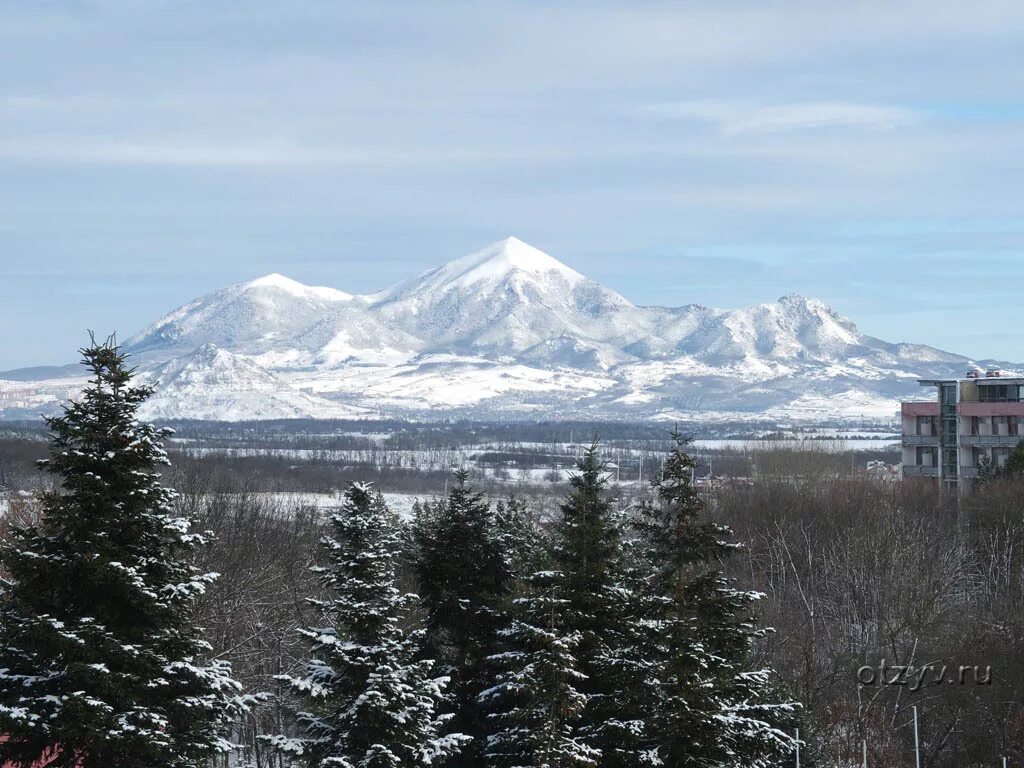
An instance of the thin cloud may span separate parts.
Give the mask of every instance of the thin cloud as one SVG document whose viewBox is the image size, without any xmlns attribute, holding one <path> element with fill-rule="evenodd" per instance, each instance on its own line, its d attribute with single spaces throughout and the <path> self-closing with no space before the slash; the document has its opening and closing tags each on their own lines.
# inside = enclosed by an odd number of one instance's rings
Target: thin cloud
<svg viewBox="0 0 1024 768">
<path fill-rule="evenodd" d="M 890 130 L 906 126 L 918 121 L 922 115 L 912 109 L 887 105 L 853 103 L 830 101 L 804 102 L 770 105 L 754 105 L 743 102 L 697 100 L 661 103 L 647 107 L 644 112 L 661 118 L 700 121 L 714 124 L 723 135 L 734 135 L 802 131 L 826 128 L 844 128 L 878 130 Z"/>
<path fill-rule="evenodd" d="M 355 167 L 426 166 L 457 163 L 511 162 L 549 158 L 559 155 L 531 149 L 498 151 L 482 148 L 363 148 L 300 146 L 278 143 L 222 143 L 186 144 L 167 141 L 110 141 L 52 137 L 32 140 L 0 139 L 0 160 L 36 163 L 160 166 L 265 167 Z"/>
</svg>

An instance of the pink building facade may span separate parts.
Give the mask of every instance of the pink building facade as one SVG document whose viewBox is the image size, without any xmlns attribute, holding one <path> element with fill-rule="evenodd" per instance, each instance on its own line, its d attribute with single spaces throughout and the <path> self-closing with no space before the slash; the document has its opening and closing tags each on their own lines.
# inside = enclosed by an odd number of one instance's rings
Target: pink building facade
<svg viewBox="0 0 1024 768">
<path fill-rule="evenodd" d="M 978 478 L 979 468 L 987 463 L 996 468 L 1003 465 L 1011 452 L 1024 437 L 1024 377 L 1006 376 L 996 370 L 984 374 L 971 372 L 965 379 L 921 380 L 920 385 L 935 388 L 935 401 L 903 403 L 901 408 L 903 462 L 903 477 L 933 478 L 948 488 L 966 492 Z"/>
</svg>

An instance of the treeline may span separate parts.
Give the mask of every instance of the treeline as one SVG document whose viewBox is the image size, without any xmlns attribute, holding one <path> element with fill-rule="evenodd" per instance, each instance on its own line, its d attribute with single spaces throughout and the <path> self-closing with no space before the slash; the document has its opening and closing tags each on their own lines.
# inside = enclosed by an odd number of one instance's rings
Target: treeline
<svg viewBox="0 0 1024 768">
<path fill-rule="evenodd" d="M 81 399 L 47 422 L 53 438 L 45 467 L 62 486 L 41 496 L 38 519 L 16 522 L 0 549 L 4 586 L 0 608 L 0 760 L 20 764 L 182 766 L 232 760 L 232 739 L 251 737 L 243 760 L 259 765 L 364 766 L 454 765 L 465 766 L 773 765 L 790 753 L 796 707 L 775 688 L 769 671 L 747 669 L 747 657 L 758 630 L 751 611 L 756 595 L 734 589 L 718 565 L 733 549 L 726 529 L 706 519 L 702 501 L 690 484 L 693 465 L 679 438 L 656 485 L 656 500 L 624 515 L 612 502 L 596 446 L 586 451 L 554 526 L 545 534 L 519 502 L 493 506 L 460 475 L 445 499 L 419 506 L 411 525 L 396 518 L 369 485 L 352 483 L 326 524 L 312 514 L 278 515 L 257 499 L 220 495 L 216 477 L 190 477 L 183 497 L 163 482 L 165 432 L 135 417 L 151 390 L 133 385 L 122 353 L 110 341 L 82 350 L 92 378 Z M 238 672 L 276 685 L 248 688 Z M 215 547 L 197 521 L 220 531 Z M 224 580 L 208 566 L 231 571 Z M 400 588 L 411 580 L 419 595 Z"/>
<path fill-rule="evenodd" d="M 859 765 L 863 741 L 868 745 L 869 765 L 893 768 L 913 763 L 912 706 L 918 706 L 923 765 L 939 767 L 999 765 L 1002 757 L 1024 762 L 1024 483 L 1012 477 L 988 484 L 966 499 L 940 494 L 931 482 L 880 483 L 834 476 L 826 471 L 800 482 L 766 478 L 754 486 L 727 486 L 708 496 L 710 518 L 732 527 L 744 548 L 720 563 L 741 588 L 764 593 L 756 609 L 763 623 L 777 630 L 755 640 L 750 668 L 773 668 L 787 695 L 801 702 L 802 765 Z M 208 468 L 185 475 L 176 468 L 173 482 L 200 516 L 200 527 L 216 530 L 215 541 L 204 554 L 204 567 L 223 574 L 201 602 L 200 625 L 220 628 L 213 639 L 216 650 L 233 660 L 237 677 L 251 690 L 279 690 L 274 674 L 299 671 L 306 649 L 294 630 L 313 621 L 303 598 L 320 594 L 315 576 L 307 571 L 328 521 L 317 513 L 252 491 L 253 479 Z M 280 733 L 287 718 L 279 703 L 250 715 L 244 739 L 251 758 L 256 733 Z M 912 667 L 906 676 L 889 670 L 889 685 L 862 683 L 857 671 L 866 666 L 877 670 L 884 661 L 889 668 Z M 419 589 L 408 546 L 398 565 L 399 589 L 405 593 Z M 544 526 L 536 535 L 550 542 L 554 531 Z M 961 685 L 959 667 L 969 668 Z"/>
<path fill-rule="evenodd" d="M 714 518 L 732 526 L 746 550 L 725 567 L 740 582 L 767 594 L 759 609 L 763 620 L 779 629 L 758 644 L 758 660 L 776 669 L 804 708 L 812 737 L 805 751 L 824 765 L 859 765 L 866 742 L 869 765 L 885 768 L 913 764 L 913 706 L 918 708 L 922 766 L 986 766 L 1024 762 L 1024 480 L 1008 477 L 988 483 L 967 497 L 941 493 L 934 483 L 913 480 L 893 484 L 819 476 L 802 482 L 768 481 L 749 487 L 728 487 L 715 495 Z"/>
<path fill-rule="evenodd" d="M 182 455 L 167 468 L 159 432 L 133 418 L 146 390 L 131 387 L 116 350 L 100 345 L 89 352 L 96 380 L 81 404 L 51 423 L 50 484 L 63 487 L 4 523 L 0 628 L 0 760 L 54 758 L 79 766 L 291 765 L 616 766 L 793 766 L 799 728 L 802 766 L 859 765 L 866 744 L 870 766 L 894 768 L 913 761 L 912 707 L 918 709 L 923 767 L 982 766 L 1024 760 L 1024 483 L 1012 476 L 996 478 L 963 500 L 924 482 L 882 483 L 855 477 L 831 455 L 812 452 L 758 455 L 757 483 L 697 491 L 690 482 L 697 469 L 684 440 L 671 441 L 646 496 L 626 504 L 597 446 L 585 452 L 570 484 L 550 487 L 547 498 L 487 500 L 474 476 L 430 478 L 449 492 L 416 506 L 411 520 L 396 517 L 359 472 L 316 464 L 324 489 L 347 488 L 336 509 L 322 510 L 267 492 L 274 466 Z"/>
<path fill-rule="evenodd" d="M 408 450 L 442 446 L 470 446 L 485 443 L 536 443 L 559 444 L 586 441 L 597 433 L 607 440 L 640 442 L 653 440 L 665 442 L 664 427 L 653 423 L 622 421 L 526 421 L 434 420 L 421 422 L 398 419 L 380 420 L 312 420 L 290 419 L 276 421 L 236 422 L 169 421 L 164 425 L 174 429 L 176 436 L 210 445 L 247 447 L 262 445 L 285 448 L 297 444 L 329 449 L 350 449 L 368 445 L 370 440 L 375 444 L 391 450 Z M 757 430 L 759 425 L 751 425 L 750 430 Z"/>
<path fill-rule="evenodd" d="M 39 474 L 36 470 L 36 462 L 47 456 L 47 444 L 42 435 L 18 435 L 16 436 L 0 436 L 0 489 L 11 489 L 34 488 L 40 483 Z"/>
<path fill-rule="evenodd" d="M 791 754 L 798 710 L 776 687 L 770 671 L 747 667 L 752 640 L 764 633 L 753 623 L 751 592 L 734 590 L 718 564 L 734 552 L 726 530 L 703 517 L 703 504 L 690 485 L 692 463 L 680 444 L 671 452 L 657 486 L 657 501 L 623 515 L 612 504 L 596 447 L 587 451 L 552 528 L 542 532 L 525 507 L 514 501 L 493 506 L 460 475 L 446 498 L 418 507 L 412 523 L 402 524 L 368 486 L 354 483 L 330 520 L 316 572 L 323 589 L 314 601 L 317 623 L 300 629 L 310 653 L 291 674 L 273 676 L 288 685 L 292 696 L 275 696 L 277 733 L 256 735 L 253 753 L 264 743 L 278 754 L 261 754 L 263 761 L 315 765 L 408 765 L 431 761 L 460 766 L 777 765 Z M 415 585 L 419 594 L 404 593 L 403 582 Z M 294 712 L 282 721 L 280 704 Z"/>
<path fill-rule="evenodd" d="M 577 446 L 553 452 L 514 446 L 463 453 L 418 451 L 395 452 L 376 447 L 342 455 L 329 451 L 303 451 L 302 456 L 210 450 L 181 450 L 172 445 L 169 452 L 174 464 L 202 472 L 213 466 L 232 476 L 253 478 L 252 489 L 273 492 L 333 493 L 342 490 L 345 481 L 374 482 L 387 491 L 426 496 L 443 493 L 454 467 L 467 470 L 477 486 L 496 493 L 507 493 L 510 485 L 520 494 L 550 494 L 552 482 L 565 482 L 583 448 Z M 870 460 L 899 461 L 898 453 L 880 451 L 834 452 L 774 446 L 767 450 L 719 449 L 694 451 L 695 476 L 770 481 L 780 479 L 816 479 L 827 476 L 847 477 L 859 475 Z M 615 492 L 616 481 L 635 485 L 639 477 L 649 480 L 671 443 L 666 436 L 659 451 L 647 446 L 641 451 L 603 443 L 602 455 L 609 460 L 609 474 Z M 20 476 L 24 479 L 30 468 L 26 463 Z"/>
<path fill-rule="evenodd" d="M 374 482 L 391 493 L 442 494 L 453 468 L 466 469 L 478 487 L 501 495 L 513 484 L 519 494 L 551 497 L 552 484 L 564 483 L 584 447 L 599 434 L 613 477 L 627 486 L 650 478 L 659 458 L 671 447 L 665 426 L 654 424 L 612 424 L 596 422 L 517 424 L 492 423 L 418 424 L 402 421 L 370 422 L 264 422 L 234 423 L 179 422 L 166 447 L 173 464 L 199 472 L 214 464 L 224 472 L 257 479 L 251 491 L 335 494 L 349 481 Z M 839 440 L 798 441 L 786 440 L 701 448 L 693 450 L 696 477 L 758 479 L 763 478 L 858 474 L 871 461 L 899 462 L 898 450 L 852 451 Z M 48 478 L 35 471 L 35 460 L 46 455 L 46 430 L 38 424 L 0 430 L 0 485 L 16 491 L 43 488 Z"/>
</svg>

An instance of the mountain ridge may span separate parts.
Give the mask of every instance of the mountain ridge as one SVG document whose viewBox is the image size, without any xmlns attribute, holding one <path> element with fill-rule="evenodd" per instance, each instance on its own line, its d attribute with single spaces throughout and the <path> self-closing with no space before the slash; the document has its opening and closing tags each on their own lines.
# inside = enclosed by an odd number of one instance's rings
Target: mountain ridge
<svg viewBox="0 0 1024 768">
<path fill-rule="evenodd" d="M 373 294 L 352 294 L 335 288 L 308 286 L 276 272 L 220 289 L 180 306 L 129 338 L 124 346 L 155 384 L 163 418 L 182 417 L 193 411 L 239 419 L 250 411 L 275 411 L 303 418 L 334 412 L 417 416 L 578 417 L 667 418 L 689 413 L 693 418 L 754 418 L 764 413 L 809 418 L 816 403 L 821 416 L 847 411 L 851 403 L 866 403 L 864 418 L 893 418 L 896 400 L 915 396 L 917 377 L 960 375 L 977 361 L 925 345 L 885 341 L 861 333 L 856 324 L 823 301 L 793 293 L 742 309 L 717 309 L 694 303 L 671 307 L 642 307 L 517 238 L 509 237 Z M 190 372 L 186 380 L 168 374 L 176 367 Z"/>
</svg>

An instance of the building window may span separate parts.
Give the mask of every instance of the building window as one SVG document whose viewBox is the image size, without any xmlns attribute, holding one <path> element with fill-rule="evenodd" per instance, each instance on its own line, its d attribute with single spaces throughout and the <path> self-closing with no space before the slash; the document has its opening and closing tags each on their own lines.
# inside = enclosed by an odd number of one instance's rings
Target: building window
<svg viewBox="0 0 1024 768">
<path fill-rule="evenodd" d="M 987 385 L 979 388 L 979 400 L 982 402 L 1005 402 L 1007 395 L 1007 389 L 1006 385 Z"/>
<path fill-rule="evenodd" d="M 933 436 L 936 434 L 935 427 L 935 418 L 932 416 L 924 416 L 918 415 L 916 421 L 916 434 L 923 436 Z"/>
<path fill-rule="evenodd" d="M 977 416 L 971 416 L 970 419 L 970 434 L 974 436 L 980 435 L 980 418 Z"/>
<path fill-rule="evenodd" d="M 992 466 L 1000 469 L 1004 467 L 1009 457 L 1011 450 L 1008 448 L 993 448 L 991 451 L 991 458 Z"/>
<path fill-rule="evenodd" d="M 1024 393 L 1024 386 L 1015 384 L 1001 384 L 997 385 L 984 385 L 978 387 L 979 393 L 979 401 L 984 402 L 1022 402 Z"/>
<path fill-rule="evenodd" d="M 1011 416 L 1013 415 L 1007 417 L 1008 425 L 1008 435 L 1017 436 L 1020 434 L 1020 421 L 1018 416 Z"/>
<path fill-rule="evenodd" d="M 934 447 L 922 447 L 920 446 L 916 448 L 916 463 L 918 466 L 931 467 L 937 466 L 937 449 Z"/>
<path fill-rule="evenodd" d="M 946 448 L 943 453 L 943 474 L 948 477 L 956 476 L 958 472 L 958 452 L 956 448 Z"/>
<path fill-rule="evenodd" d="M 992 434 L 995 436 L 1004 436 L 1009 434 L 1008 427 L 1008 416 L 992 416 Z"/>
</svg>

